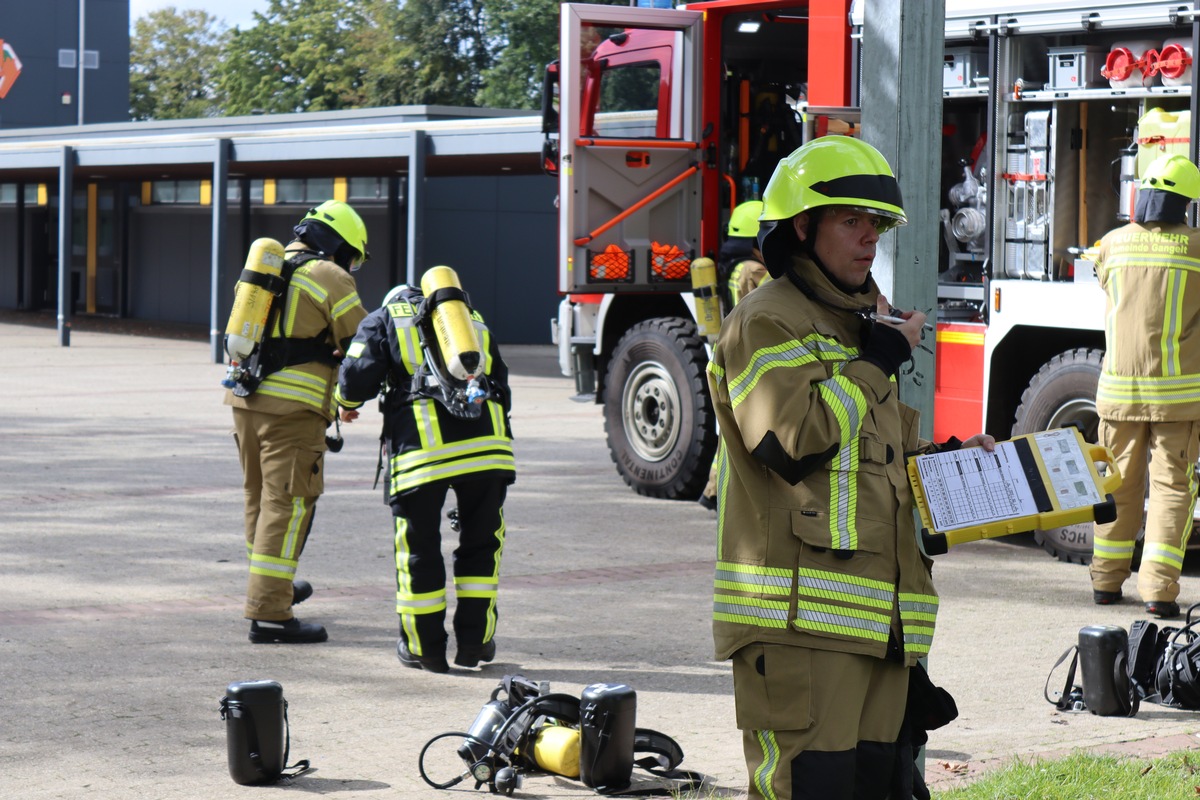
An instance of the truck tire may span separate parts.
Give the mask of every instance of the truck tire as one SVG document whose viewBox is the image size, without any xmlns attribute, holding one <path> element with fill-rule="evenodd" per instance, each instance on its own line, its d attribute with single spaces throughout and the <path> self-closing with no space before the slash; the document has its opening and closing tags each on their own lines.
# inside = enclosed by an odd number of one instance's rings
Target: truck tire
<svg viewBox="0 0 1200 800">
<path fill-rule="evenodd" d="M 666 499 L 696 499 L 705 485 L 717 442 L 712 406 L 706 383 L 707 353 L 692 320 L 673 317 L 650 319 L 633 326 L 619 341 L 608 366 L 604 396 L 605 429 L 611 457 L 622 479 L 639 494 Z"/>
<path fill-rule="evenodd" d="M 1059 354 L 1043 365 L 1030 381 L 1023 393 L 1016 412 L 1012 432 L 1014 436 L 1063 426 L 1076 422 L 1081 425 L 1085 437 L 1090 443 L 1097 440 L 1098 417 L 1095 401 L 1103 354 L 1101 350 L 1080 348 Z M 1088 565 L 1092 557 L 1092 523 L 1079 523 L 1035 532 L 1033 539 L 1051 555 L 1064 562 Z"/>
</svg>

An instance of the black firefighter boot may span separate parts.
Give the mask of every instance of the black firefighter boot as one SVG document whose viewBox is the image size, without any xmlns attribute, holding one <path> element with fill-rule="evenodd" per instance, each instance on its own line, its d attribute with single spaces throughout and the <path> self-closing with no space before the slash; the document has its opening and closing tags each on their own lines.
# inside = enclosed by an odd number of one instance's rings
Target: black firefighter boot
<svg viewBox="0 0 1200 800">
<path fill-rule="evenodd" d="M 296 618 L 284 621 L 266 621 L 252 620 L 249 635 L 250 643 L 281 643 L 290 644 L 317 643 L 326 641 L 328 637 L 326 629 L 322 625 L 314 623 L 305 623 Z"/>
</svg>

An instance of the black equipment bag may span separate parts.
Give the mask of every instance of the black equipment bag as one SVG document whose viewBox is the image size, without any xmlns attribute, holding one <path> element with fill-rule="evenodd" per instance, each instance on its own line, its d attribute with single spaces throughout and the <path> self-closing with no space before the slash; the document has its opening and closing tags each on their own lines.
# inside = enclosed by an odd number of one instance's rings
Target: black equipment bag
<svg viewBox="0 0 1200 800">
<path fill-rule="evenodd" d="M 598 683 L 585 687 L 580 697 L 580 779 L 585 785 L 603 794 L 625 789 L 630 785 L 634 761 L 634 741 L 636 726 L 636 692 L 628 685 Z"/>
<path fill-rule="evenodd" d="M 1140 704 L 1140 694 L 1130 677 L 1127 664 L 1128 654 L 1128 635 L 1122 627 L 1107 625 L 1093 625 L 1079 629 L 1077 645 L 1067 649 L 1058 659 L 1048 675 L 1044 692 L 1045 699 L 1061 711 L 1088 711 L 1099 716 L 1135 716 Z M 1065 686 L 1057 698 L 1050 698 L 1048 686 L 1055 670 L 1070 657 Z M 1082 686 L 1074 684 L 1077 668 L 1082 678 Z"/>
<path fill-rule="evenodd" d="M 270 679 L 230 683 L 220 703 L 220 714 L 226 724 L 229 772 L 233 780 L 240 785 L 272 784 L 284 777 L 293 777 L 307 771 L 310 765 L 309 761 L 303 759 L 290 767 L 285 766 L 290 752 L 290 734 L 287 717 L 287 704 L 280 684 Z"/>
</svg>

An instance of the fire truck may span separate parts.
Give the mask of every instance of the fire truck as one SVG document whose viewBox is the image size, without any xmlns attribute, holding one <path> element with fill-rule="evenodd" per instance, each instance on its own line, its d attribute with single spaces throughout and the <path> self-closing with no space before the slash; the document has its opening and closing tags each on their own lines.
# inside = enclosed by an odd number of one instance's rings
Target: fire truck
<svg viewBox="0 0 1200 800">
<path fill-rule="evenodd" d="M 707 343 L 697 326 L 689 262 L 717 255 L 732 208 L 760 194 L 778 161 L 814 135 L 860 134 L 859 75 L 872 63 L 863 41 L 865 2 L 715 0 L 668 8 L 563 4 L 560 59 L 547 68 L 543 164 L 559 180 L 559 313 L 551 324 L 563 374 L 574 377 L 578 395 L 603 405 L 608 446 L 619 474 L 636 492 L 657 498 L 695 498 L 705 483 L 718 440 L 705 380 Z M 999 438 L 1075 423 L 1094 441 L 1097 423 L 1095 395 L 1104 347 L 1104 296 L 1087 253 L 1101 235 L 1130 219 L 1140 170 L 1162 152 L 1190 154 L 1195 134 L 1193 51 L 1200 34 L 1200 12 L 1181 2 L 1051 2 L 946 0 L 944 55 L 934 439 L 986 430 Z M 1090 561 L 1091 525 L 1081 524 L 1036 533 L 1039 543 L 1063 561 Z"/>
</svg>

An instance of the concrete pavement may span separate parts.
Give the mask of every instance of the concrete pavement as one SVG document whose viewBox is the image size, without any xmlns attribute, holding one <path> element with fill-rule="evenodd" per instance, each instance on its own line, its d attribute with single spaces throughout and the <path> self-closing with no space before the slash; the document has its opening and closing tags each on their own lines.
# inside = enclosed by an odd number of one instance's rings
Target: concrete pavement
<svg viewBox="0 0 1200 800">
<path fill-rule="evenodd" d="M 519 473 L 505 509 L 509 532 L 502 573 L 497 661 L 479 670 L 433 675 L 402 668 L 397 661 L 390 515 L 373 483 L 380 419 L 373 408 L 344 430 L 346 449 L 327 458 L 327 487 L 300 571 L 317 589 L 297 614 L 328 626 L 330 642 L 312 646 L 250 645 L 241 611 L 246 569 L 241 534 L 241 477 L 219 384 L 224 368 L 208 362 L 207 342 L 75 330 L 70 348 L 58 348 L 53 329 L 0 322 L 0 635 L 0 796 L 7 798 L 256 798 L 280 789 L 236 786 L 227 773 L 225 728 L 216 708 L 228 682 L 266 677 L 281 682 L 290 705 L 291 759 L 309 758 L 316 768 L 284 790 L 372 798 L 451 797 L 425 786 L 416 770 L 419 750 L 437 732 L 466 729 L 503 674 L 520 674 L 576 696 L 590 682 L 625 682 L 638 692 L 637 724 L 673 735 L 687 754 L 683 766 L 711 777 L 714 797 L 741 797 L 745 784 L 728 664 L 711 661 L 710 615 L 714 516 L 697 505 L 639 498 L 622 484 L 608 458 L 599 407 L 575 403 L 550 347 L 506 347 L 514 378 L 514 423 Z M 1047 671 L 1084 624 L 1129 624 L 1140 616 L 1140 604 L 1093 607 L 1085 569 L 1055 562 L 1037 549 L 1008 541 L 965 545 L 938 559 L 935 574 L 943 602 L 930 673 L 957 698 L 961 717 L 930 740 L 926 773 L 936 789 L 1015 755 L 1057 754 L 1077 747 L 1153 752 L 1197 744 L 1200 716 L 1150 705 L 1131 720 L 1058 713 L 1041 698 Z M 594 797 L 579 782 L 541 777 L 527 781 L 519 796 Z M 1189 567 L 1180 602 L 1200 602 L 1200 577 Z"/>
</svg>

